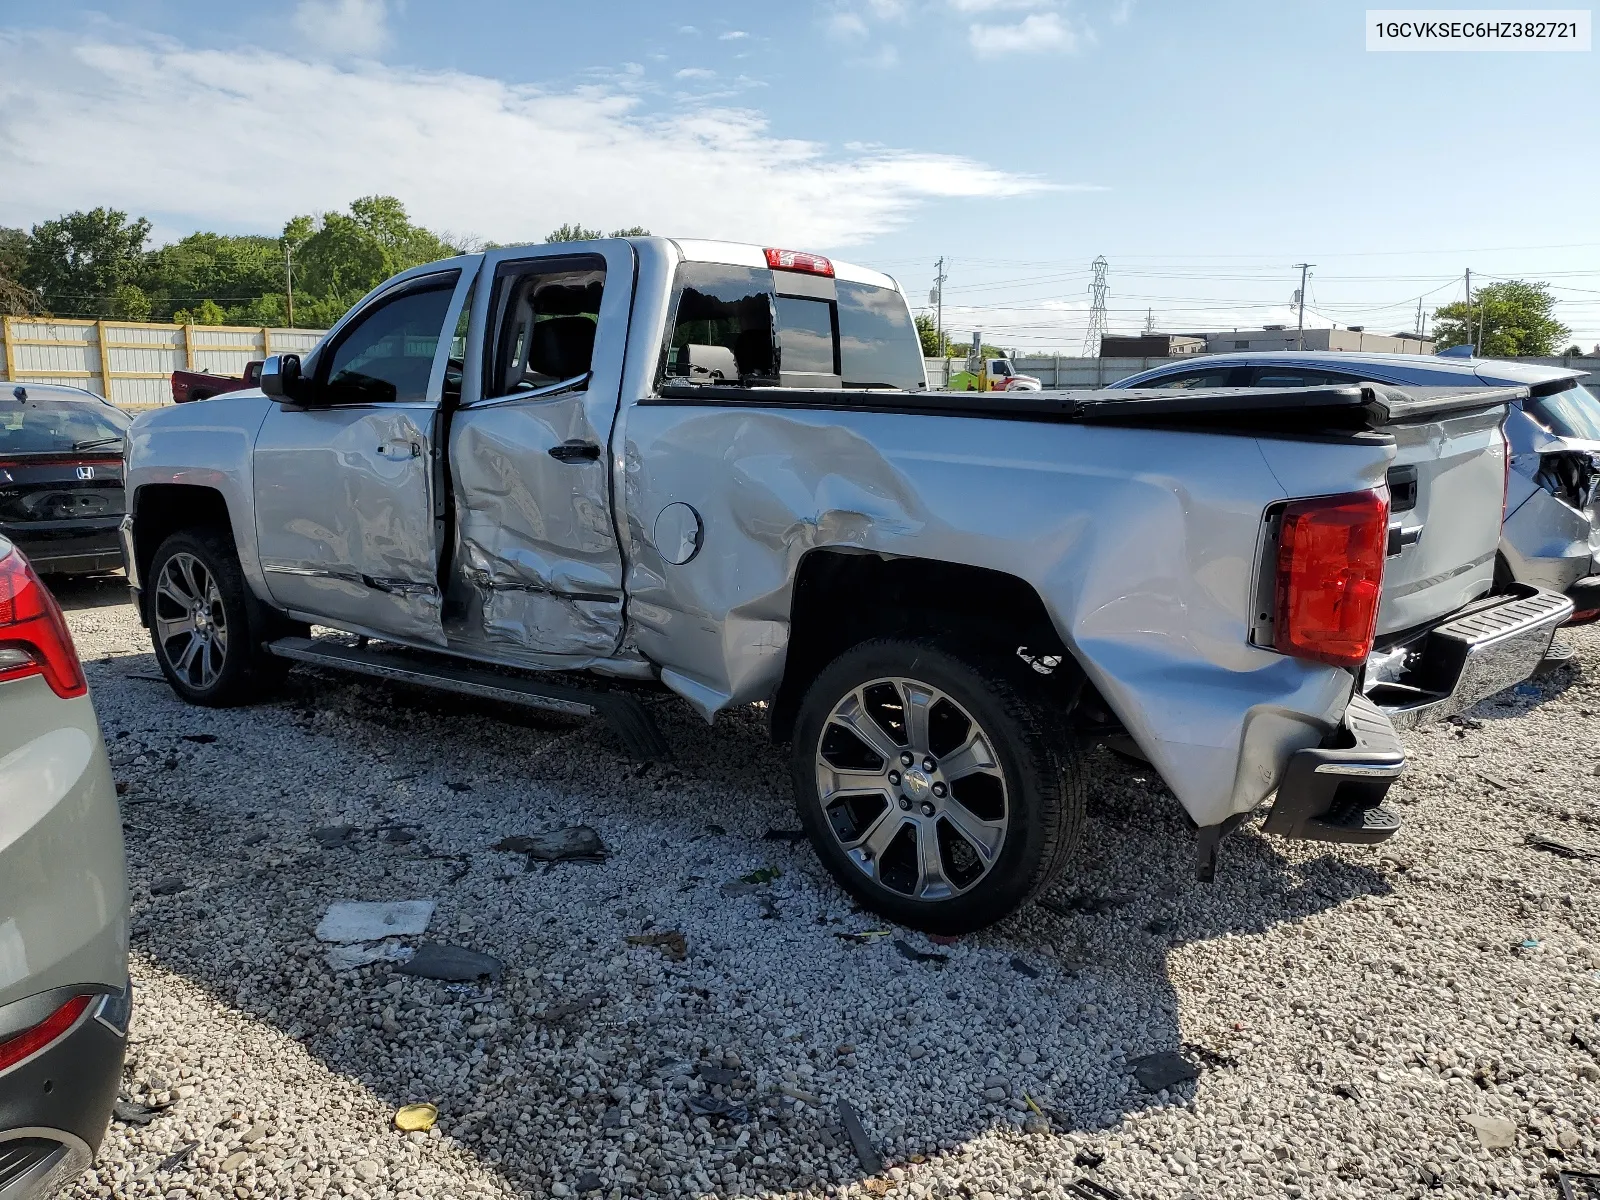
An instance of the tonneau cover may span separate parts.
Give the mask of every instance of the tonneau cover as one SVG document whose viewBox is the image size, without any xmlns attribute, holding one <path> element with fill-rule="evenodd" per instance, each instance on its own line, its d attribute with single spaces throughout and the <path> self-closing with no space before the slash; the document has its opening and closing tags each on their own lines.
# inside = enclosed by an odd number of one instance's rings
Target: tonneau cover
<svg viewBox="0 0 1600 1200">
<path fill-rule="evenodd" d="M 1526 386 L 1401 388 L 1375 383 L 1301 388 L 1103 389 L 991 392 L 912 392 L 842 389 L 819 390 L 680 384 L 664 386 L 658 396 L 640 403 L 695 403 L 761 407 L 936 413 L 957 416 L 1104 424 L 1225 427 L 1237 432 L 1283 428 L 1361 430 L 1501 404 L 1528 397 Z"/>
</svg>

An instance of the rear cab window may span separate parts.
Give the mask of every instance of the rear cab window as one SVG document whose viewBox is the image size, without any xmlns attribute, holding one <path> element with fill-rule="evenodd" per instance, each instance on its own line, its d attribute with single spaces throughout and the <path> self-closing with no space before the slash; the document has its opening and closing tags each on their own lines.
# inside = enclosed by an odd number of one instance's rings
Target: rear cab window
<svg viewBox="0 0 1600 1200">
<path fill-rule="evenodd" d="M 82 400 L 55 399 L 22 385 L 17 389 L 29 394 L 19 401 L 12 390 L 0 395 L 0 458 L 23 455 L 72 453 L 93 450 L 115 456 L 121 453 L 125 432 L 132 420 L 119 410 L 87 397 Z"/>
<path fill-rule="evenodd" d="M 1575 383 L 1562 391 L 1535 397 L 1525 402 L 1525 410 L 1554 435 L 1584 440 L 1600 441 L 1600 401 L 1584 386 Z"/>
<path fill-rule="evenodd" d="M 605 280 L 605 259 L 595 255 L 554 256 L 507 262 L 498 268 L 491 298 L 491 327 L 497 332 L 485 358 L 487 376 L 483 395 L 493 398 L 557 389 L 570 390 L 585 384 L 591 370 Z"/>
<path fill-rule="evenodd" d="M 919 390 L 926 385 L 919 343 L 905 300 L 896 289 L 853 280 L 759 267 L 688 261 L 679 265 L 674 287 L 672 331 L 663 350 L 661 382 L 764 387 Z"/>
</svg>

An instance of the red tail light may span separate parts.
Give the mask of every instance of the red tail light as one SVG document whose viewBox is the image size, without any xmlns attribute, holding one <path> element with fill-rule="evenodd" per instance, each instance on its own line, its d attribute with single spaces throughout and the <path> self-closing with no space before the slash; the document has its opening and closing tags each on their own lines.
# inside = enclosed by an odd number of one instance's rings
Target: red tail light
<svg viewBox="0 0 1600 1200">
<path fill-rule="evenodd" d="M 55 693 L 64 698 L 84 695 L 88 688 L 65 619 L 53 596 L 45 588 L 25 558 L 14 549 L 0 558 L 0 682 L 31 675 L 42 675 Z"/>
<path fill-rule="evenodd" d="M 1344 667 L 1360 666 L 1370 654 L 1378 611 L 1386 550 L 1389 501 L 1386 487 L 1374 490 L 1293 502 L 1283 512 L 1277 562 L 1277 603 L 1275 645 L 1280 652 Z"/>
<path fill-rule="evenodd" d="M 70 999 L 42 1022 L 0 1043 L 0 1073 L 39 1052 L 64 1035 L 72 1028 L 90 1004 L 92 997 L 81 994 Z"/>
<path fill-rule="evenodd" d="M 767 248 L 764 252 L 769 268 L 804 272 L 824 276 L 833 277 L 835 272 L 831 261 L 825 257 L 805 252 Z"/>
</svg>

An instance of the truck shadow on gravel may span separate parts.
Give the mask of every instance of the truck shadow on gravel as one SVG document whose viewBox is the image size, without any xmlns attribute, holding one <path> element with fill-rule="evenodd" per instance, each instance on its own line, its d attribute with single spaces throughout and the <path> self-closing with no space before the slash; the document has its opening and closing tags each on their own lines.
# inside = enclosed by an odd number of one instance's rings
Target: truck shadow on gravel
<svg viewBox="0 0 1600 1200">
<path fill-rule="evenodd" d="M 1082 848 L 1045 899 L 991 930 L 944 945 L 854 909 L 793 831 L 786 753 L 769 744 L 760 712 L 736 712 L 709 729 L 679 705 L 658 713 L 676 762 L 630 763 L 600 725 L 503 714 L 432 694 L 296 673 L 276 703 L 225 712 L 184 707 L 159 681 L 148 653 L 88 667 L 124 799 L 134 903 L 133 948 L 146 964 L 187 977 L 229 1008 L 281 1029 L 336 1073 L 358 1080 L 388 1107 L 426 1099 L 440 1106 L 442 1132 L 523 1194 L 594 1183 L 626 1195 L 823 1190 L 867 1175 L 840 1120 L 837 1099 L 848 1098 L 887 1164 L 935 1174 L 940 1155 L 993 1155 L 1057 1182 L 1085 1173 L 1073 1158 L 1131 1112 L 1194 1101 L 1193 1081 L 1152 1094 L 1133 1080 L 1130 1063 L 1148 1053 L 1182 1050 L 1204 1073 L 1250 1069 L 1250 1033 L 1231 1017 L 1286 986 L 1281 976 L 1216 983 L 1215 1004 L 1180 1009 L 1170 974 L 1175 958 L 1203 968 L 1207 943 L 1294 922 L 1389 888 L 1371 853 L 1284 846 L 1247 829 L 1225 842 L 1215 884 L 1193 882 L 1193 840 L 1164 786 L 1100 751 L 1090 755 L 1092 803 Z M 388 964 L 335 972 L 311 932 L 332 900 L 436 899 L 429 936 L 497 956 L 505 972 L 493 985 L 455 986 L 397 975 Z M 598 829 L 610 852 L 604 862 L 538 865 L 491 847 L 503 837 L 582 823 Z M 129 1089 L 171 1069 L 158 1046 L 137 1047 Z M 676 930 L 685 935 L 686 956 L 626 939 Z M 351 825 L 343 844 L 321 847 L 311 831 Z"/>
</svg>

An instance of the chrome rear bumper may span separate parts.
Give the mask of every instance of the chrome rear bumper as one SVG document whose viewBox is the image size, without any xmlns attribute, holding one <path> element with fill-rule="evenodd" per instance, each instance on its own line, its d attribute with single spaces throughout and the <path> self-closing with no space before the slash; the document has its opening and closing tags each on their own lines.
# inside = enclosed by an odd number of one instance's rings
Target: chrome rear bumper
<svg viewBox="0 0 1600 1200">
<path fill-rule="evenodd" d="M 1510 593 L 1487 598 L 1463 613 L 1375 653 L 1368 666 L 1365 696 L 1400 730 L 1459 714 L 1486 698 L 1529 678 L 1547 653 L 1556 629 L 1571 617 L 1574 603 L 1566 595 L 1517 584 Z"/>
</svg>

